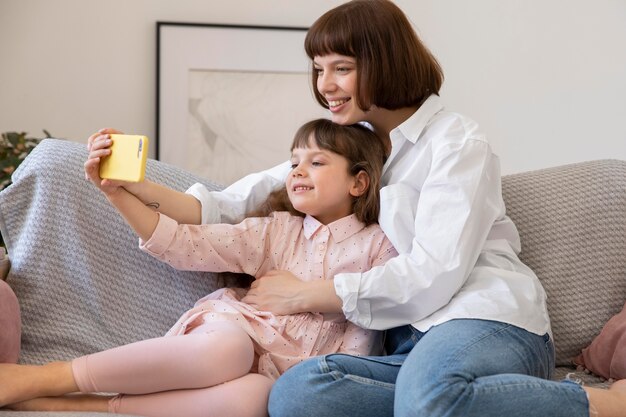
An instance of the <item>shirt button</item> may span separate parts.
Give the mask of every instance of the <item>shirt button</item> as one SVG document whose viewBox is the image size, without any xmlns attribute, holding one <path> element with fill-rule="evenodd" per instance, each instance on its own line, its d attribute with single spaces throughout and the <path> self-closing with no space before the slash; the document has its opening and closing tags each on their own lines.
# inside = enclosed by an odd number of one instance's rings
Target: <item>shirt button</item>
<svg viewBox="0 0 626 417">
<path fill-rule="evenodd" d="M 325 244 L 321 244 L 317 247 L 321 250 L 324 250 L 325 248 Z"/>
</svg>

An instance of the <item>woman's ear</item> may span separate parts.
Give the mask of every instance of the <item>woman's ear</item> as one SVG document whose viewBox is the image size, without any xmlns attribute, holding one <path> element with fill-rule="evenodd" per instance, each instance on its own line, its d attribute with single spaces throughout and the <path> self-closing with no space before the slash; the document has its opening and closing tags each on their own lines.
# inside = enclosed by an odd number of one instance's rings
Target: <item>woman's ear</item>
<svg viewBox="0 0 626 417">
<path fill-rule="evenodd" d="M 361 169 L 354 177 L 354 182 L 350 190 L 350 194 L 354 197 L 359 197 L 365 193 L 369 189 L 370 179 L 369 174 L 365 171 Z"/>
</svg>

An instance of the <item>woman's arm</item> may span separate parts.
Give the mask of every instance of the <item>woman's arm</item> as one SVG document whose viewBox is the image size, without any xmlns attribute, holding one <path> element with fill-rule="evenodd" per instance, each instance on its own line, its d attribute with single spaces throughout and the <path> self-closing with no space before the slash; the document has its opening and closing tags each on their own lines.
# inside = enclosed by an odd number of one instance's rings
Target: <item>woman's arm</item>
<svg viewBox="0 0 626 417">
<path fill-rule="evenodd" d="M 337 293 L 344 302 L 343 312 L 350 321 L 364 328 L 385 329 L 419 321 L 447 305 L 465 284 L 473 269 L 495 221 L 504 215 L 504 206 L 500 192 L 500 177 L 498 161 L 485 141 L 477 136 L 460 143 L 452 143 L 444 138 L 433 151 L 432 163 L 424 181 L 412 190 L 403 188 L 394 196 L 387 195 L 385 216 L 381 220 L 381 226 L 397 239 L 393 241 L 401 255 L 380 266 L 363 273 L 341 273 L 335 279 Z"/>
<path fill-rule="evenodd" d="M 243 300 L 260 310 L 266 310 L 278 314 L 293 314 L 305 312 L 342 313 L 343 305 L 342 299 L 337 295 L 334 280 L 324 280 L 302 281 L 288 271 L 280 270 L 273 270 L 253 282 L 250 290 Z M 396 250 L 380 229 L 372 230 L 368 240 L 371 246 L 369 255 L 364 255 L 360 252 L 354 253 L 354 256 L 367 256 L 371 259 L 370 268 L 383 265 L 398 255 Z"/>
</svg>

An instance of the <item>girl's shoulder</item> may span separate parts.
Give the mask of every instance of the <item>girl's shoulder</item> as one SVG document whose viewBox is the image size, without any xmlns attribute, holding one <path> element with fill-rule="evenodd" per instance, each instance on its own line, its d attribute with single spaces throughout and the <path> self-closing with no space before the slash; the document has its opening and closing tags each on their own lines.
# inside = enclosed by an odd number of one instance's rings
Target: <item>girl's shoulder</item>
<svg viewBox="0 0 626 417">
<path fill-rule="evenodd" d="M 381 227 L 378 223 L 373 223 L 371 224 L 366 226 L 358 233 L 370 235 L 372 239 L 388 240 L 388 239 L 385 234 Z"/>
<path fill-rule="evenodd" d="M 385 253 L 392 257 L 397 256 L 398 253 L 395 248 L 378 223 L 374 223 L 367 226 L 360 232 L 364 233 L 368 233 L 371 244 L 372 250 L 377 253 Z"/>
<path fill-rule="evenodd" d="M 245 218 L 242 222 L 236 225 L 226 225 L 233 229 L 235 233 L 239 232 L 239 233 L 253 230 L 256 233 L 260 233 L 272 235 L 286 235 L 302 229 L 302 218 L 293 215 L 288 212 L 282 212 L 278 211 L 270 213 L 266 216 L 250 217 Z"/>
<path fill-rule="evenodd" d="M 270 213 L 267 217 L 268 221 L 275 223 L 284 224 L 292 226 L 297 225 L 302 225 L 304 219 L 303 217 L 294 215 L 287 211 L 277 211 Z"/>
</svg>

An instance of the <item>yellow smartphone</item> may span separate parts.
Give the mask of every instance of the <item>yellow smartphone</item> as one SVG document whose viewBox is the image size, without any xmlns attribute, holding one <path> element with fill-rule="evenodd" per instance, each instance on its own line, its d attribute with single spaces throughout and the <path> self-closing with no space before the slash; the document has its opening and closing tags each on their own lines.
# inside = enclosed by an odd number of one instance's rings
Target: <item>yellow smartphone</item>
<svg viewBox="0 0 626 417">
<path fill-rule="evenodd" d="M 101 178 L 126 181 L 131 182 L 139 182 L 144 180 L 147 158 L 149 141 L 146 136 L 138 135 L 111 134 L 112 143 L 111 148 L 111 154 L 101 159 L 99 172 Z"/>
</svg>

